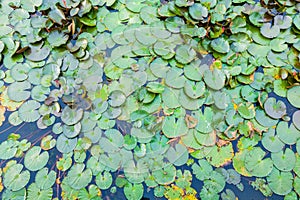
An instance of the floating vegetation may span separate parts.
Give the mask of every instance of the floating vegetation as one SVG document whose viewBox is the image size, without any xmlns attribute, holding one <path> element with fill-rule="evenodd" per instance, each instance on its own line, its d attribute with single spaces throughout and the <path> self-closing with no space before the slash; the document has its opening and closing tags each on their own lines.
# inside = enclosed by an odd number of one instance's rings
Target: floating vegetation
<svg viewBox="0 0 300 200">
<path fill-rule="evenodd" d="M 243 180 L 248 180 L 253 188 L 260 191 L 264 196 L 280 195 L 286 199 L 297 199 L 300 195 L 300 138 L 300 53 L 300 2 L 296 0 L 255 1 L 251 0 L 173 0 L 169 1 L 147 0 L 2 0 L 0 10 L 0 133 L 5 134 L 0 143 L 0 191 L 2 199 L 94 199 L 108 199 L 121 193 L 128 199 L 139 200 L 150 190 L 157 198 L 178 199 L 214 199 L 233 200 L 240 196 L 227 187 L 231 184 L 241 191 L 245 190 Z M 33 123 L 39 131 L 23 130 L 23 125 Z M 195 187 L 191 182 L 196 180 L 202 183 Z M 18 127 L 12 132 L 7 124 Z"/>
</svg>

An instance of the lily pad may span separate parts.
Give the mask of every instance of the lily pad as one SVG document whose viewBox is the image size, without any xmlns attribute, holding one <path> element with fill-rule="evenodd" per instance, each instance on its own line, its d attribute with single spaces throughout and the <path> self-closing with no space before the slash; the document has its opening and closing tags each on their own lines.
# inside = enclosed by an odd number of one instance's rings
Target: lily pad
<svg viewBox="0 0 300 200">
<path fill-rule="evenodd" d="M 262 159 L 265 157 L 265 153 L 261 148 L 257 147 L 256 147 L 249 151 L 246 157 L 245 158 L 245 165 L 246 169 L 250 172 L 252 176 L 261 177 L 265 177 L 270 174 L 273 168 L 273 163 L 271 159 L 269 158 Z"/>
<path fill-rule="evenodd" d="M 40 115 L 37 109 L 40 107 L 40 103 L 34 100 L 30 100 L 21 105 L 18 111 L 18 115 L 20 118 L 22 120 L 26 122 L 33 122 L 38 120 L 40 116 Z"/>
<path fill-rule="evenodd" d="M 113 179 L 112 181 L 112 177 L 110 173 L 106 171 L 102 173 L 99 173 L 96 177 L 96 183 L 99 188 L 104 190 L 109 188 L 111 186 Z"/>
<path fill-rule="evenodd" d="M 278 25 L 273 25 L 273 27 L 271 23 L 264 23 L 262 27 L 260 28 L 261 34 L 267 38 L 274 38 L 278 36 L 280 32 L 280 29 Z"/>
<path fill-rule="evenodd" d="M 295 86 L 291 88 L 287 91 L 287 98 L 288 100 L 294 107 L 299 108 L 300 108 L 300 102 L 298 101 L 300 97 L 300 86 Z"/>
<path fill-rule="evenodd" d="M 285 195 L 289 193 L 292 189 L 293 181 L 293 175 L 289 172 L 282 172 L 274 168 L 267 178 L 268 184 L 269 186 L 273 192 L 279 195 Z"/>
<path fill-rule="evenodd" d="M 34 146 L 27 152 L 24 159 L 24 163 L 25 167 L 31 171 L 37 171 L 43 168 L 47 163 L 49 159 L 49 155 L 47 151 L 45 151 L 41 153 L 41 147 L 35 146 Z"/>
<path fill-rule="evenodd" d="M 40 189 L 44 190 L 47 189 L 52 188 L 52 187 L 56 180 L 56 172 L 52 170 L 49 173 L 48 168 L 44 168 L 40 170 L 36 173 L 35 181 Z"/>
<path fill-rule="evenodd" d="M 208 87 L 215 90 L 219 90 L 223 88 L 225 84 L 225 75 L 222 70 L 216 69 L 212 70 L 205 70 L 204 73 L 203 78 L 204 76 L 204 81 Z"/>
<path fill-rule="evenodd" d="M 283 121 L 277 124 L 276 131 L 279 138 L 282 141 L 286 144 L 291 145 L 295 144 L 300 137 L 300 132 L 292 123 L 289 127 L 288 124 L 288 122 L 283 122 Z"/>
<path fill-rule="evenodd" d="M 70 126 L 71 125 L 73 125 L 77 123 L 82 119 L 83 115 L 83 109 L 79 108 L 78 110 L 76 109 L 72 109 L 68 106 L 66 106 L 63 110 L 62 112 L 61 119 L 64 123 Z"/>
<path fill-rule="evenodd" d="M 296 159 L 294 152 L 291 149 L 287 148 L 286 147 L 285 151 L 281 151 L 274 153 L 271 154 L 271 157 L 276 168 L 280 170 L 281 171 L 290 171 L 295 167 Z"/>
<path fill-rule="evenodd" d="M 267 114 L 271 117 L 275 119 L 278 119 L 282 117 L 286 114 L 286 106 L 284 102 L 279 100 L 277 102 L 275 98 L 269 98 L 265 101 L 264 106 L 265 110 Z"/>
<path fill-rule="evenodd" d="M 63 135 L 61 135 L 57 138 L 57 142 L 56 146 L 57 150 L 61 152 L 62 153 L 68 153 L 70 152 L 76 147 L 77 143 L 77 139 L 76 137 L 72 139 L 70 139 Z"/>
<path fill-rule="evenodd" d="M 181 136 L 187 134 L 188 128 L 185 121 L 184 117 L 179 117 L 181 118 L 176 119 L 174 115 L 170 116 L 167 116 L 164 121 L 163 123 L 162 130 L 165 136 L 169 138 L 172 138 Z"/>
<path fill-rule="evenodd" d="M 137 200 L 142 199 L 144 191 L 144 188 L 142 184 L 135 184 L 127 183 L 124 188 L 124 193 L 127 199 L 130 200 Z"/>
<path fill-rule="evenodd" d="M 11 100 L 19 102 L 22 101 L 26 100 L 30 97 L 30 93 L 29 91 L 25 91 L 31 88 L 31 84 L 27 81 L 23 81 L 21 82 L 15 82 L 9 85 L 7 91 L 8 96 Z M 16 95 L 17 94 L 19 95 Z"/>
<path fill-rule="evenodd" d="M 85 165 L 83 164 L 76 164 L 72 166 L 66 178 L 64 179 L 69 186 L 77 190 L 85 187 L 91 182 L 92 178 L 92 171 L 89 169 L 85 169 Z"/>
<path fill-rule="evenodd" d="M 30 179 L 30 175 L 29 171 L 25 170 L 26 171 L 22 171 L 23 167 L 23 165 L 19 164 L 15 164 L 12 166 L 10 166 L 4 175 L 3 179 L 3 183 L 6 188 L 12 191 L 17 191 L 25 187 L 29 181 Z"/>
</svg>

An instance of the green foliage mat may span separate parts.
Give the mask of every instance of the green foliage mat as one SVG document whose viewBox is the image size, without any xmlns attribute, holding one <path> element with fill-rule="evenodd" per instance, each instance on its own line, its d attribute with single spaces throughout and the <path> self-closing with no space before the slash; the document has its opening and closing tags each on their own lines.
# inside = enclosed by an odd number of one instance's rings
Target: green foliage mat
<svg viewBox="0 0 300 200">
<path fill-rule="evenodd" d="M 1 199 L 34 199 L 45 200 L 54 198 L 63 199 L 104 199 L 103 192 L 116 193 L 120 188 L 128 199 L 137 200 L 142 198 L 147 189 L 151 189 L 156 197 L 164 197 L 170 199 L 235 199 L 235 194 L 225 186 L 231 184 L 243 191 L 242 177 L 253 177 L 251 185 L 266 196 L 283 195 L 287 200 L 296 199 L 300 194 L 300 78 L 299 74 L 300 64 L 300 0 L 263 0 L 259 2 L 251 0 L 95 0 L 1 0 L 0 19 L 0 130 L 5 133 L 2 123 L 10 123 L 13 127 L 35 122 L 39 130 L 39 140 L 31 140 L 30 133 L 25 131 L 12 133 L 0 145 L 0 183 Z M 204 185 L 196 189 L 190 184 L 195 178 Z M 190 170 L 182 170 L 181 166 L 188 165 Z"/>
</svg>

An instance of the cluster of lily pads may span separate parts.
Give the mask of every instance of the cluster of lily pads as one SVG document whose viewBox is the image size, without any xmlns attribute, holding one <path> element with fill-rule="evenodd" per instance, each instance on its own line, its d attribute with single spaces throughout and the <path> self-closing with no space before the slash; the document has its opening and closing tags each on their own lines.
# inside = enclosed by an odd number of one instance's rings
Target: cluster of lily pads
<svg viewBox="0 0 300 200">
<path fill-rule="evenodd" d="M 236 195 L 225 186 L 231 183 L 243 192 L 242 177 L 255 177 L 251 185 L 266 196 L 281 195 L 288 200 L 300 197 L 300 79 L 299 71 L 300 65 L 300 4 L 298 0 L 263 0 L 259 2 L 250 0 L 101 0 L 2 0 L 0 10 L 0 59 L 2 63 L 0 71 L 0 126 L 7 121 L 13 126 L 21 126 L 25 123 L 35 122 L 40 132 L 39 140 L 32 142 L 26 133 L 12 133 L 0 145 L 0 190 L 3 199 L 101 199 L 106 191 L 113 196 L 121 187 L 127 199 L 140 200 L 146 190 L 153 189 L 155 196 L 170 199 L 235 199 Z M 204 183 L 201 188 L 192 188 L 192 178 Z M 183 170 L 180 166 L 190 166 L 189 170 Z"/>
</svg>

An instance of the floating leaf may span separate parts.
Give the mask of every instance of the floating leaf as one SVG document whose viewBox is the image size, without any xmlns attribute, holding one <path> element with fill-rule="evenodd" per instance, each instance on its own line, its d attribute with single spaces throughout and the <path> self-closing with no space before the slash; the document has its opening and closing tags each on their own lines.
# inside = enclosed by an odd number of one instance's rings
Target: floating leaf
<svg viewBox="0 0 300 200">
<path fill-rule="evenodd" d="M 246 157 L 245 158 L 245 165 L 246 169 L 250 172 L 252 176 L 263 177 L 264 177 L 271 173 L 271 172 L 273 168 L 273 163 L 271 159 L 269 158 L 262 159 L 265 157 L 265 153 L 261 148 L 257 147 L 255 147 L 250 151 L 248 152 Z"/>
<path fill-rule="evenodd" d="M 7 90 L 7 94 L 10 99 L 14 101 L 20 102 L 21 101 L 27 100 L 30 96 L 30 92 L 29 91 L 25 91 L 31 88 L 31 84 L 27 81 L 23 81 L 21 82 L 15 82 L 9 85 Z M 19 95 L 16 95 L 17 94 Z"/>
<path fill-rule="evenodd" d="M 295 86 L 291 88 L 287 91 L 287 98 L 288 100 L 294 107 L 299 108 L 300 108 L 300 102 L 298 101 L 300 97 L 300 86 Z"/>
<path fill-rule="evenodd" d="M 271 188 L 273 192 L 279 195 L 285 195 L 289 193 L 292 189 L 293 179 L 293 175 L 289 172 L 282 172 L 274 168 L 267 178 L 268 184 L 270 188 Z"/>
<path fill-rule="evenodd" d="M 269 98 L 265 101 L 264 106 L 265 110 L 267 114 L 271 117 L 275 119 L 278 119 L 282 117 L 286 114 L 286 106 L 283 101 L 278 100 L 277 102 L 275 98 Z"/>
<path fill-rule="evenodd" d="M 298 129 L 297 130 L 293 124 L 292 123 L 289 127 L 287 122 L 282 122 L 284 121 L 280 122 L 279 122 L 276 128 L 276 131 L 279 138 L 282 141 L 286 144 L 291 145 L 295 144 L 298 139 L 299 137 L 300 139 L 300 131 Z"/>
<path fill-rule="evenodd" d="M 181 117 L 177 119 L 173 115 L 171 116 L 167 116 L 164 120 L 163 124 L 162 129 L 163 132 L 166 137 L 171 138 L 178 137 L 186 134 L 188 130 L 188 128 L 185 121 L 184 117 Z"/>
<path fill-rule="evenodd" d="M 61 135 L 57 138 L 57 142 L 56 146 L 57 150 L 61 152 L 62 153 L 68 153 L 72 151 L 75 147 L 77 144 L 77 138 L 70 139 L 63 135 Z"/>
<path fill-rule="evenodd" d="M 286 147 L 285 151 L 281 151 L 274 153 L 271 154 L 271 157 L 276 168 L 280 170 L 281 171 L 290 171 L 295 167 L 296 159 L 294 152 L 291 149 L 287 148 Z"/>
<path fill-rule="evenodd" d="M 273 25 L 270 23 L 264 23 L 262 27 L 260 28 L 261 34 L 267 38 L 274 38 L 278 36 L 280 32 L 280 30 L 279 26 L 275 25 L 271 26 Z"/>
<path fill-rule="evenodd" d="M 11 166 L 10 166 L 4 175 L 3 182 L 4 186 L 8 189 L 12 191 L 17 191 L 21 189 L 26 186 L 30 179 L 30 175 L 29 171 L 25 170 L 26 171 L 22 171 L 23 167 L 23 165 L 19 164 L 15 164 Z"/>
<path fill-rule="evenodd" d="M 112 177 L 110 173 L 106 171 L 104 172 L 102 173 L 104 174 L 100 173 L 96 176 L 96 183 L 99 188 L 104 190 L 109 188 L 111 186 L 113 179 L 112 181 Z"/>
<path fill-rule="evenodd" d="M 85 187 L 91 182 L 92 178 L 92 173 L 90 169 L 85 169 L 84 171 L 85 165 L 83 164 L 76 164 L 72 166 L 66 178 L 64 179 L 69 186 L 75 189 L 80 189 Z"/>
<path fill-rule="evenodd" d="M 144 188 L 142 184 L 135 184 L 127 183 L 124 188 L 124 193 L 127 199 L 130 200 L 137 200 L 142 199 L 144 190 Z"/>
<path fill-rule="evenodd" d="M 41 153 L 41 148 L 37 146 L 34 146 L 27 152 L 24 159 L 24 163 L 25 167 L 31 171 L 37 171 L 43 168 L 47 163 L 49 159 L 49 155 L 47 151 L 45 151 Z"/>
<path fill-rule="evenodd" d="M 217 90 L 219 90 L 223 88 L 225 84 L 225 75 L 222 70 L 217 69 L 213 69 L 215 70 L 205 70 L 204 73 L 203 78 L 204 76 L 204 80 L 206 84 L 206 85 L 212 89 Z"/>
<path fill-rule="evenodd" d="M 80 121 L 82 119 L 83 115 L 83 109 L 72 109 L 68 106 L 66 106 L 63 110 L 62 112 L 61 119 L 65 124 L 69 125 L 73 125 Z"/>
<path fill-rule="evenodd" d="M 40 115 L 37 109 L 40 107 L 40 103 L 34 100 L 30 100 L 21 105 L 18 111 L 18 115 L 20 118 L 22 120 L 26 122 L 33 122 L 38 120 L 40 116 Z"/>
<path fill-rule="evenodd" d="M 211 43 L 211 46 L 213 50 L 217 51 L 219 53 L 225 53 L 229 52 L 230 49 L 228 41 L 227 41 L 223 38 L 216 38 L 218 39 L 214 39 Z"/>
<path fill-rule="evenodd" d="M 44 168 L 40 170 L 36 173 L 35 181 L 37 184 L 38 188 L 42 189 L 43 190 L 47 189 L 52 188 L 52 187 L 56 180 L 56 172 L 52 170 L 48 173 L 48 168 Z"/>
</svg>

